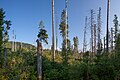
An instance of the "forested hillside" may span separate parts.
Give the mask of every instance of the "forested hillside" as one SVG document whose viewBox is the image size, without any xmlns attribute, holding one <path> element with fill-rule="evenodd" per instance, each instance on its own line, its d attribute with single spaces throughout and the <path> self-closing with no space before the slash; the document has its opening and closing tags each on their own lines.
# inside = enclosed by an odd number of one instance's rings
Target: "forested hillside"
<svg viewBox="0 0 120 80">
<path fill-rule="evenodd" d="M 21 49 L 21 48 L 27 51 L 34 50 L 36 50 L 36 46 L 35 46 L 31 44 L 26 43 L 18 42 L 9 41 L 6 46 L 8 46 L 6 47 L 12 50 L 12 48 L 16 51 L 22 50 Z"/>
</svg>

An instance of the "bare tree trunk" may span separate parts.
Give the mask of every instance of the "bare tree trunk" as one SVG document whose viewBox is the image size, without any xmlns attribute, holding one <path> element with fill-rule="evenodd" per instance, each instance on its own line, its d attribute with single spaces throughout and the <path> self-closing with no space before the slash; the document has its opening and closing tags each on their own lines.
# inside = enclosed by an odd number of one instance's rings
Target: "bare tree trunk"
<svg viewBox="0 0 120 80">
<path fill-rule="evenodd" d="M 85 53 L 87 48 L 86 35 L 87 31 L 86 33 L 87 23 L 87 15 L 85 21 L 85 22 L 84 35 L 83 48 L 83 53 Z"/>
<path fill-rule="evenodd" d="M 55 59 L 55 50 L 54 37 L 54 0 L 52 0 L 52 54 L 53 62 Z"/>
<path fill-rule="evenodd" d="M 4 67 L 6 67 L 7 59 L 7 48 L 5 46 L 4 51 Z"/>
<path fill-rule="evenodd" d="M 12 52 L 14 52 L 15 48 L 14 38 L 15 38 L 14 34 L 14 30 L 13 29 L 12 37 L 13 41 L 12 42 Z"/>
<path fill-rule="evenodd" d="M 38 39 L 37 42 L 37 80 L 42 80 L 42 44 Z"/>
<path fill-rule="evenodd" d="M 91 45 L 91 51 L 90 56 L 90 60 L 92 60 L 93 56 L 94 47 L 93 42 L 93 30 L 94 32 L 93 23 L 93 18 L 94 20 L 93 15 L 93 10 L 91 10 L 91 43 L 90 41 Z"/>
<path fill-rule="evenodd" d="M 110 0 L 108 0 L 107 7 L 107 28 L 106 41 L 106 52 L 109 52 L 109 16 L 110 4 Z"/>
<path fill-rule="evenodd" d="M 18 43 L 14 42 L 15 46 L 15 51 L 14 49 L 15 53 L 17 51 L 16 44 Z"/>
<path fill-rule="evenodd" d="M 106 39 L 104 36 L 104 54 L 106 51 L 106 47 L 105 49 L 106 41 L 105 43 Z"/>
<path fill-rule="evenodd" d="M 99 8 L 98 21 L 97 19 L 98 23 L 98 33 L 97 31 L 98 35 L 98 45 L 97 54 L 100 54 L 101 52 L 101 8 Z"/>
<path fill-rule="evenodd" d="M 58 49 L 58 33 L 57 35 L 58 31 L 58 17 L 56 12 L 56 54 L 58 51 L 57 47 Z"/>
<path fill-rule="evenodd" d="M 65 23 L 66 21 L 65 32 L 65 45 L 66 51 L 65 49 L 66 52 L 65 53 L 67 54 L 67 45 L 68 33 L 67 34 L 68 30 L 67 29 L 68 25 L 67 12 L 67 8 L 68 0 L 65 0 L 65 6 L 66 18 Z"/>
<path fill-rule="evenodd" d="M 12 41 L 12 50 L 14 53 L 14 41 Z"/>
<path fill-rule="evenodd" d="M 113 28 L 111 28 L 111 50 L 113 50 Z"/>
<path fill-rule="evenodd" d="M 92 56 L 95 56 L 96 52 L 96 24 L 94 24 L 94 55 Z"/>
</svg>

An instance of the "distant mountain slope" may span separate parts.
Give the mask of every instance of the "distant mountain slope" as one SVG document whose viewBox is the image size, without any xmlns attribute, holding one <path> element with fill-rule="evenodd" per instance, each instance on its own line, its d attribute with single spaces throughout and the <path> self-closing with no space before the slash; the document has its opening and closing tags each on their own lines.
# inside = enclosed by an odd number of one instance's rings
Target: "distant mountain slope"
<svg viewBox="0 0 120 80">
<path fill-rule="evenodd" d="M 36 46 L 33 45 L 28 43 L 18 42 L 9 41 L 7 44 L 7 48 L 12 49 L 12 48 L 16 49 L 16 51 L 20 50 L 21 48 L 24 49 L 30 50 L 34 49 L 35 51 L 36 47 Z"/>
</svg>

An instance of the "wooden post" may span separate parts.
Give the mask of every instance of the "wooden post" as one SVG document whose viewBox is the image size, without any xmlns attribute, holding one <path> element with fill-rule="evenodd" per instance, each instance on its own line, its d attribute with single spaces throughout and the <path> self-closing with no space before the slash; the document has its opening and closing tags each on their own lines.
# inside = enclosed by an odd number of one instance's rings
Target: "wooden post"
<svg viewBox="0 0 120 80">
<path fill-rule="evenodd" d="M 37 80 L 42 80 L 42 43 L 37 39 L 36 43 L 37 41 Z"/>
</svg>

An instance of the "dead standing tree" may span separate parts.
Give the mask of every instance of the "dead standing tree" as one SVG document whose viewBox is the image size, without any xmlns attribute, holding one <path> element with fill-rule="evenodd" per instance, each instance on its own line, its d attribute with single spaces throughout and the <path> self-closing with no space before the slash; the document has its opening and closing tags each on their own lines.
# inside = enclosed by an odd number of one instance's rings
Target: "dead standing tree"
<svg viewBox="0 0 120 80">
<path fill-rule="evenodd" d="M 91 27 L 90 25 L 91 29 L 91 36 L 90 40 L 91 38 L 90 43 L 91 49 L 90 58 L 93 58 L 94 44 L 93 46 L 94 43 L 93 42 L 93 34 L 94 30 L 93 26 L 94 20 L 93 22 L 94 17 L 94 13 L 92 9 L 91 11 L 91 19 L 90 17 L 91 21 Z"/>
<path fill-rule="evenodd" d="M 87 49 L 87 44 L 86 39 L 86 35 L 87 31 L 86 33 L 87 23 L 87 15 L 85 21 L 85 22 L 84 35 L 83 48 L 83 53 L 85 53 Z"/>
<path fill-rule="evenodd" d="M 12 40 L 13 38 L 12 45 L 12 52 L 16 51 L 15 50 L 15 38 L 14 29 L 12 32 Z"/>
<path fill-rule="evenodd" d="M 54 0 L 52 0 L 52 55 L 53 61 L 54 63 L 55 57 L 55 49 L 54 36 Z"/>
<path fill-rule="evenodd" d="M 95 56 L 96 52 L 96 24 L 94 24 L 94 52 L 93 56 Z"/>
<path fill-rule="evenodd" d="M 56 12 L 56 54 L 58 51 L 57 47 L 58 49 L 58 17 Z"/>
<path fill-rule="evenodd" d="M 65 53 L 67 56 L 67 47 L 68 47 L 67 45 L 68 41 L 67 43 L 68 37 L 68 17 L 67 12 L 68 0 L 65 0 Z"/>
<path fill-rule="evenodd" d="M 99 8 L 99 13 L 97 18 L 99 19 L 97 19 L 98 25 L 98 30 L 97 28 L 98 37 L 97 47 L 98 45 L 97 49 L 98 48 L 97 50 L 97 54 L 100 54 L 102 50 L 102 46 L 101 35 L 101 8 Z"/>
<path fill-rule="evenodd" d="M 114 32 L 113 34 L 114 31 L 112 27 L 111 29 L 111 50 L 113 50 L 113 41 L 114 43 L 113 39 L 114 37 L 113 36 Z"/>
<path fill-rule="evenodd" d="M 106 39 L 106 51 L 108 54 L 109 50 L 109 19 L 110 7 L 110 0 L 108 0 L 107 5 L 107 25 L 106 29 L 107 27 Z"/>
<path fill-rule="evenodd" d="M 104 53 L 106 53 L 106 37 L 104 37 L 103 41 L 104 39 Z"/>
<path fill-rule="evenodd" d="M 42 42 L 46 42 L 44 43 L 48 44 L 47 38 L 48 40 L 48 35 L 46 30 L 44 28 L 43 22 L 41 20 L 39 27 L 39 32 L 37 36 L 38 36 L 38 38 L 36 42 L 37 42 L 37 80 L 42 80 Z"/>
<path fill-rule="evenodd" d="M 36 42 L 37 42 L 37 80 L 42 80 L 42 44 L 39 40 L 38 38 Z"/>
</svg>

